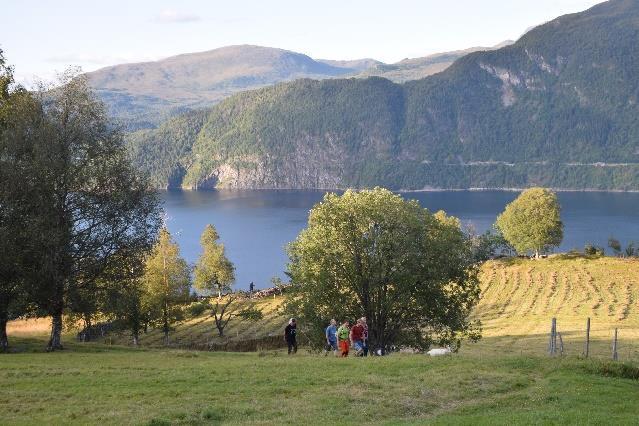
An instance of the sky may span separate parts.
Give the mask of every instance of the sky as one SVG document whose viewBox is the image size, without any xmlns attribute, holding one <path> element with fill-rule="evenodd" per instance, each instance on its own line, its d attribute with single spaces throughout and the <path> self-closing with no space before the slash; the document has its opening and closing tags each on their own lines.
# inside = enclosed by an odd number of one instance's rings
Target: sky
<svg viewBox="0 0 639 426">
<path fill-rule="evenodd" d="M 491 46 L 509 39 L 515 40 L 529 28 L 564 14 L 585 10 L 601 0 L 324 0 L 320 1 L 292 0 L 179 0 L 116 0 L 102 1 L 80 0 L 4 0 L 0 22 L 0 47 L 9 63 L 14 65 L 17 80 L 28 85 L 38 79 L 49 79 L 69 66 L 79 66 L 86 72 L 120 63 L 156 60 L 177 54 L 208 50 L 229 45 L 248 44 L 282 48 L 306 54 L 317 59 L 351 59 L 369 57 L 391 63 L 405 58 L 476 46 Z"/>
</svg>

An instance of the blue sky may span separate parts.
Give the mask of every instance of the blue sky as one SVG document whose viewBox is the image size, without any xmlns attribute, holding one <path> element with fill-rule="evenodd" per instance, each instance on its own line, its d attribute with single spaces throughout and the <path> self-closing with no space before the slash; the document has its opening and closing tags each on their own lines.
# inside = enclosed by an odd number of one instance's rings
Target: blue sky
<svg viewBox="0 0 639 426">
<path fill-rule="evenodd" d="M 493 45 L 507 39 L 516 39 L 528 28 L 566 13 L 577 12 L 596 4 L 599 0 L 362 0 L 324 0 L 320 1 L 288 0 L 177 1 L 115 0 L 104 1 L 78 0 L 37 1 L 33 0 L 5 0 L 0 28 L 0 45 L 10 63 L 15 65 L 18 80 L 28 83 L 36 76 L 47 79 L 67 66 L 76 65 L 88 71 L 119 63 L 152 60 L 187 52 L 202 51 L 233 44 L 252 44 L 283 48 L 307 54 L 315 58 L 346 59 L 369 57 L 388 62 L 461 48 Z"/>
</svg>

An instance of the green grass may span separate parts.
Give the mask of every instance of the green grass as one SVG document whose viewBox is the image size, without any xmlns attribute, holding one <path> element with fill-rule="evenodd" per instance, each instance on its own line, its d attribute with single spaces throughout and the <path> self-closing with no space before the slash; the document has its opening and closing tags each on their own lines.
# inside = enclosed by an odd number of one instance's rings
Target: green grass
<svg viewBox="0 0 639 426">
<path fill-rule="evenodd" d="M 432 358 L 420 355 L 397 354 L 382 358 L 340 359 L 303 353 L 290 357 L 281 352 L 231 353 L 129 348 L 94 344 L 72 344 L 65 351 L 48 354 L 24 352 L 0 356 L 0 410 L 3 424 L 206 424 L 213 423 L 290 424 L 348 424 L 365 423 L 388 424 L 489 424 L 536 423 L 590 424 L 633 423 L 639 416 L 639 386 L 637 381 L 629 378 L 639 370 L 628 364 L 627 370 L 611 369 L 598 361 L 480 354 Z M 21 340 L 17 346 L 27 349 L 42 342 Z"/>
</svg>

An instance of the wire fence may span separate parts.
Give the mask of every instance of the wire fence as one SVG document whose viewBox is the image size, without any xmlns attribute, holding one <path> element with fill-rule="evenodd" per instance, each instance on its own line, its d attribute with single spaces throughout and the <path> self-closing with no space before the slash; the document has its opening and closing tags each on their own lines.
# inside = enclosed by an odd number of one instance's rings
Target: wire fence
<svg viewBox="0 0 639 426">
<path fill-rule="evenodd" d="M 600 325 L 588 318 L 584 320 L 582 329 L 572 324 L 568 324 L 564 327 L 556 318 L 552 318 L 548 324 L 547 341 L 545 347 L 546 353 L 551 356 L 577 356 L 598 359 L 603 359 L 623 361 L 639 361 L 639 329 L 627 327 L 612 327 L 608 324 Z"/>
</svg>

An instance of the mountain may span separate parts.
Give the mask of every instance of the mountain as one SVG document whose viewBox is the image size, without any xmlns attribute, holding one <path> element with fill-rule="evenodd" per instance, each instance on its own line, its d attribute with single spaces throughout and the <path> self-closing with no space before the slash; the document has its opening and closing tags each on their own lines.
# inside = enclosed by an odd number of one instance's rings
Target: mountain
<svg viewBox="0 0 639 426">
<path fill-rule="evenodd" d="M 329 65 L 337 67 L 350 69 L 357 72 L 362 72 L 368 69 L 379 65 L 383 65 L 384 63 L 380 61 L 374 59 L 368 58 L 363 59 L 349 60 L 337 60 L 319 59 L 318 61 Z"/>
<path fill-rule="evenodd" d="M 166 118 L 185 110 L 210 106 L 237 92 L 300 78 L 328 78 L 360 72 L 358 67 L 338 66 L 315 60 L 302 54 L 280 49 L 247 45 L 225 47 L 205 52 L 184 54 L 153 62 L 125 64 L 108 67 L 87 74 L 91 86 L 104 101 L 112 114 L 131 128 L 153 127 Z"/>
<path fill-rule="evenodd" d="M 393 64 L 388 64 L 380 63 L 374 64 L 362 70 L 358 77 L 376 76 L 383 77 L 395 82 L 400 83 L 412 80 L 418 80 L 443 71 L 451 65 L 456 60 L 470 53 L 497 49 L 512 44 L 512 41 L 505 41 L 494 47 L 475 47 L 467 49 L 435 54 L 423 57 L 415 58 L 407 58 Z"/>
<path fill-rule="evenodd" d="M 577 189 L 639 189 L 639 21 L 639 3 L 635 0 L 612 0 L 580 13 L 566 15 L 531 30 L 513 44 L 497 50 L 476 52 L 462 57 L 444 71 L 420 80 L 399 84 L 377 77 L 362 79 L 301 80 L 232 96 L 204 113 L 188 114 L 155 130 L 132 135 L 130 142 L 138 163 L 151 173 L 159 186 L 182 186 L 188 188 L 236 187 L 259 188 L 331 188 L 385 186 L 394 189 L 527 187 L 533 185 Z"/>
<path fill-rule="evenodd" d="M 179 55 L 158 61 L 118 65 L 105 68 L 87 74 L 90 84 L 107 106 L 111 115 L 120 121 L 129 130 L 153 128 L 166 119 L 190 110 L 211 106 L 236 93 L 301 78 L 321 79 L 352 76 L 363 77 L 378 75 L 400 82 L 423 77 L 441 71 L 451 65 L 453 61 L 467 53 L 488 48 L 477 48 L 428 56 L 424 58 L 407 59 L 397 64 L 386 64 L 371 58 L 351 60 L 315 60 L 303 54 L 275 48 L 247 45 L 225 47 L 205 52 Z"/>
</svg>

